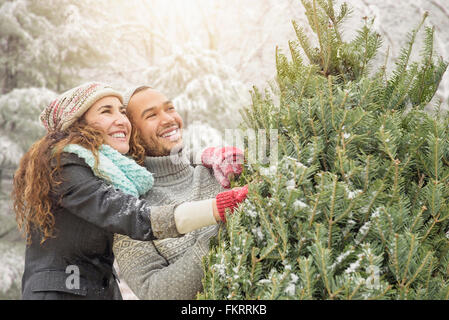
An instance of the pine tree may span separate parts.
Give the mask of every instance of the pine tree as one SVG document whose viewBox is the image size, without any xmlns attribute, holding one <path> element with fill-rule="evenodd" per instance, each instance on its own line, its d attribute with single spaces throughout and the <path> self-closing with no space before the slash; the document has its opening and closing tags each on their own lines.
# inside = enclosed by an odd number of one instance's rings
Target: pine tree
<svg viewBox="0 0 449 320">
<path fill-rule="evenodd" d="M 109 51 L 113 49 L 104 30 L 107 22 L 105 13 L 100 8 L 106 6 L 107 2 L 103 0 L 99 1 L 87 0 L 80 1 L 68 0 L 51 0 L 47 1 L 27 0 L 16 0 L 10 1 L 0 0 L 0 83 L 2 93 L 7 93 L 15 88 L 34 87 L 44 86 L 60 93 L 81 82 L 83 71 L 104 66 L 113 58 Z"/>
<path fill-rule="evenodd" d="M 16 149 L 18 148 L 22 153 L 26 152 L 31 146 L 35 142 L 45 134 L 45 130 L 39 121 L 39 116 L 43 109 L 56 97 L 56 93 L 50 90 L 43 88 L 25 88 L 23 89 L 15 89 L 7 94 L 0 96 L 0 133 L 3 137 L 7 137 L 17 144 L 17 148 L 10 148 L 0 142 L 0 146 L 4 146 L 0 151 L 0 157 L 5 156 L 13 159 L 17 158 L 14 163 L 17 165 L 22 154 L 17 155 Z M 5 155 L 14 154 L 14 157 Z"/>
<path fill-rule="evenodd" d="M 334 0 L 302 0 L 310 26 L 316 36 L 316 47 L 306 35 L 305 29 L 293 22 L 298 40 L 289 41 L 291 60 L 278 50 L 276 57 L 278 91 L 276 95 L 253 88 L 252 105 L 245 109 L 243 127 L 252 130 L 278 129 L 278 162 L 269 164 L 247 164 L 238 184 L 250 184 L 248 198 L 229 219 L 204 261 L 204 290 L 199 299 L 449 299 L 449 131 L 449 118 L 441 112 L 431 113 L 425 111 L 426 107 L 440 104 L 432 100 L 448 64 L 435 55 L 433 44 L 434 28 L 424 27 L 424 42 L 420 61 L 412 62 L 410 58 L 418 32 L 422 29 L 426 16 L 415 30 L 411 31 L 391 74 L 387 74 L 385 65 L 377 68 L 371 63 L 382 44 L 381 38 L 372 28 L 372 22 L 368 19 L 351 42 L 342 40 L 343 24 L 351 11 L 345 2 L 338 9 Z"/>
</svg>

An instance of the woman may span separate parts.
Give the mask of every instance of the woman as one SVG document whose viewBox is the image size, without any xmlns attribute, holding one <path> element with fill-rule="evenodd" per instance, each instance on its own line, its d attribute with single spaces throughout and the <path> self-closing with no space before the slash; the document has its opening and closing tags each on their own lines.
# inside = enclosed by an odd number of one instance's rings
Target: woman
<svg viewBox="0 0 449 320">
<path fill-rule="evenodd" d="M 22 159 L 14 178 L 13 199 L 19 228 L 26 234 L 28 240 L 25 257 L 25 269 L 22 281 L 22 299 L 121 299 L 112 266 L 114 258 L 112 251 L 113 234 L 123 234 L 138 240 L 152 240 L 156 238 L 177 237 L 184 228 L 181 221 L 176 221 L 176 206 L 150 207 L 149 203 L 138 199 L 139 195 L 146 193 L 151 187 L 152 175 L 125 155 L 129 149 L 129 142 L 135 139 L 129 121 L 126 117 L 121 94 L 105 84 L 87 83 L 63 93 L 44 110 L 40 118 L 48 133 L 31 147 Z M 189 222 L 189 228 L 200 228 L 220 221 L 223 210 L 214 204 L 213 213 L 199 212 L 196 225 Z M 246 197 L 245 191 L 235 198 L 236 191 L 230 190 L 217 197 L 219 204 L 224 199 L 232 198 L 227 207 L 231 209 Z"/>
</svg>

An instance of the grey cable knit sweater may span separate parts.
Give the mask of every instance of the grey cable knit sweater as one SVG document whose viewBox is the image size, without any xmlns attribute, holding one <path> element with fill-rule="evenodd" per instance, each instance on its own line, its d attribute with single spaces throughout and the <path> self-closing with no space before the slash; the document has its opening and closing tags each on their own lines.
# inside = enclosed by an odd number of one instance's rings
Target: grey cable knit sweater
<svg viewBox="0 0 449 320">
<path fill-rule="evenodd" d="M 182 237 L 151 241 L 137 241 L 122 235 L 116 235 L 113 248 L 121 276 L 139 299 L 195 299 L 198 292 L 202 290 L 202 282 L 203 272 L 201 263 L 202 257 L 208 253 L 210 239 L 218 233 L 218 225 L 207 227 L 188 233 Z M 203 166 L 192 167 L 185 155 L 174 164 L 170 156 L 164 157 L 147 157 L 145 163 L 148 170 L 154 174 L 154 186 L 143 198 L 148 199 L 153 206 L 168 205 L 177 205 L 187 201 L 193 201 L 213 198 L 220 192 L 225 191 L 214 177 L 211 171 Z"/>
</svg>

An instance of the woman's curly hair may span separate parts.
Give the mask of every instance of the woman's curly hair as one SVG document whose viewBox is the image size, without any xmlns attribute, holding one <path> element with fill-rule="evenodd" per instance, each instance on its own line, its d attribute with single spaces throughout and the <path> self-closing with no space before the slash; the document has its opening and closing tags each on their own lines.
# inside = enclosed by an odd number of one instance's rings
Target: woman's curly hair
<svg viewBox="0 0 449 320">
<path fill-rule="evenodd" d="M 132 157 L 134 161 L 136 161 L 139 165 L 143 166 L 144 164 L 144 160 L 146 156 L 145 142 L 144 142 L 135 126 L 132 126 L 132 127 L 129 144 L 129 150 L 128 155 Z M 130 112 L 127 112 L 127 116 L 129 119 L 132 124 L 132 117 Z"/>
<path fill-rule="evenodd" d="M 31 229 L 37 229 L 42 234 L 41 243 L 50 238 L 55 237 L 54 232 L 55 219 L 52 211 L 56 205 L 55 198 L 50 196 L 53 189 L 62 182 L 59 175 L 61 167 L 60 162 L 64 147 L 69 144 L 79 144 L 92 152 L 95 158 L 95 164 L 93 170 L 96 171 L 98 166 L 98 149 L 104 143 L 103 132 L 85 122 L 84 118 L 81 118 L 63 132 L 56 131 L 47 133 L 44 137 L 34 143 L 21 160 L 19 166 L 14 175 L 12 196 L 13 200 L 13 207 L 16 214 L 16 219 L 19 229 L 26 238 L 27 243 L 31 243 Z M 139 144 L 136 131 L 132 129 L 130 143 L 133 147 L 128 154 L 135 160 L 142 159 L 139 164 L 143 163 L 144 148 Z"/>
</svg>

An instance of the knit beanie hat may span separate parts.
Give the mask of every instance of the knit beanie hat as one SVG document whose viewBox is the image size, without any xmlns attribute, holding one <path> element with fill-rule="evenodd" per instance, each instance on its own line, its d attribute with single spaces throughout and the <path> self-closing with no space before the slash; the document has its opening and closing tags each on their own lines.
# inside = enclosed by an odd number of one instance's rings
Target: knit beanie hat
<svg viewBox="0 0 449 320">
<path fill-rule="evenodd" d="M 97 82 L 88 82 L 63 93 L 48 105 L 43 111 L 40 116 L 40 120 L 48 132 L 53 131 L 64 131 L 86 112 L 95 102 L 104 97 L 109 96 L 116 96 L 123 104 L 123 98 L 122 94 L 106 84 Z"/>
<path fill-rule="evenodd" d="M 126 90 L 123 96 L 123 104 L 126 108 L 127 107 L 131 98 L 137 90 L 143 89 L 147 89 L 150 88 L 150 89 L 154 88 L 148 85 L 139 85 L 141 86 L 137 86 L 129 88 Z"/>
</svg>

